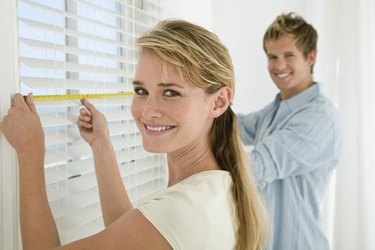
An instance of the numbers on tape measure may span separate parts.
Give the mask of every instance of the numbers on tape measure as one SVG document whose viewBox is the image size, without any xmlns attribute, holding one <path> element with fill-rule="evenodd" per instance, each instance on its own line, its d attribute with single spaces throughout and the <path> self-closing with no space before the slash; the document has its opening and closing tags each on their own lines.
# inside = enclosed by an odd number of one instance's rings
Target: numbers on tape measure
<svg viewBox="0 0 375 250">
<path fill-rule="evenodd" d="M 33 96 L 33 100 L 36 101 L 55 101 L 74 100 L 79 100 L 85 98 L 91 99 L 106 98 L 123 98 L 132 96 L 134 94 L 131 92 L 126 92 L 124 93 L 112 93 L 92 94 L 75 94 L 55 95 L 39 95 Z"/>
</svg>

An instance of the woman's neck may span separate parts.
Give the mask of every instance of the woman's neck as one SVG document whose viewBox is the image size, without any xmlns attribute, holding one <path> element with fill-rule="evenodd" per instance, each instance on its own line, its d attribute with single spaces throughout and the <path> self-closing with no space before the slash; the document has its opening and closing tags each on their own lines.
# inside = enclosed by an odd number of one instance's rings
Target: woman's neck
<svg viewBox="0 0 375 250">
<path fill-rule="evenodd" d="M 173 185 L 179 182 L 188 177 L 200 172 L 212 170 L 220 170 L 220 168 L 216 161 L 214 156 L 210 150 L 198 151 L 193 149 L 187 152 L 177 153 L 173 153 L 167 154 L 168 166 L 169 174 L 168 187 Z"/>
</svg>

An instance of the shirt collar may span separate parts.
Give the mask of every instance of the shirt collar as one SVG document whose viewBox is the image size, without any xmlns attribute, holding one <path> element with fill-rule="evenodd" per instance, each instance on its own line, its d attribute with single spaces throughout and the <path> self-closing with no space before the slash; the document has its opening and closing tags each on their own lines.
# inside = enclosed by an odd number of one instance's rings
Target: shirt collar
<svg viewBox="0 0 375 250">
<path fill-rule="evenodd" d="M 314 82 L 313 83 L 310 87 L 298 94 L 286 100 L 281 100 L 280 93 L 276 94 L 275 102 L 277 106 L 283 103 L 283 105 L 287 105 L 293 111 L 297 109 L 301 106 L 309 102 L 313 99 L 317 97 L 321 92 L 321 88 L 320 83 Z"/>
</svg>

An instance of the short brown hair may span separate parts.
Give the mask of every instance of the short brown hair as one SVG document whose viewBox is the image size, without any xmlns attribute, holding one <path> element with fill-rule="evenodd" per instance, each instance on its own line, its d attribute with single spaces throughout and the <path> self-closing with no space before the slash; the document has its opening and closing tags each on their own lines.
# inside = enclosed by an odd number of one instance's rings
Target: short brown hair
<svg viewBox="0 0 375 250">
<path fill-rule="evenodd" d="M 306 59 L 310 52 L 317 50 L 317 42 L 318 36 L 317 32 L 313 26 L 305 21 L 302 17 L 293 12 L 288 13 L 284 13 L 278 16 L 268 28 L 265 33 L 263 39 L 263 50 L 267 53 L 265 45 L 267 41 L 276 40 L 281 37 L 286 35 L 293 36 L 295 40 L 297 48 L 301 51 Z"/>
</svg>

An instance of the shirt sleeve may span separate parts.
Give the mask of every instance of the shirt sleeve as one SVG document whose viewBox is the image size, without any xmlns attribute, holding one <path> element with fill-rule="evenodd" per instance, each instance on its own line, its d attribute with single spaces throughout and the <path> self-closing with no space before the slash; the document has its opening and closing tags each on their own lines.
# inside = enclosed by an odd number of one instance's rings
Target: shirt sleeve
<svg viewBox="0 0 375 250">
<path fill-rule="evenodd" d="M 334 110 L 328 112 L 310 107 L 299 111 L 289 118 L 288 122 L 281 127 L 276 127 L 274 131 L 265 139 L 261 142 L 256 144 L 249 156 L 253 171 L 258 183 L 258 187 L 264 188 L 266 184 L 278 179 L 299 175 L 321 167 L 334 167 L 337 163 L 341 150 L 341 142 L 338 115 Z"/>
<path fill-rule="evenodd" d="M 238 114 L 237 117 L 238 126 L 240 133 L 241 138 L 244 144 L 247 145 L 254 145 L 255 140 L 256 136 L 256 132 L 257 132 L 261 123 L 264 118 L 264 111 L 257 111 L 259 112 L 254 112 L 246 115 L 242 114 Z"/>
</svg>

